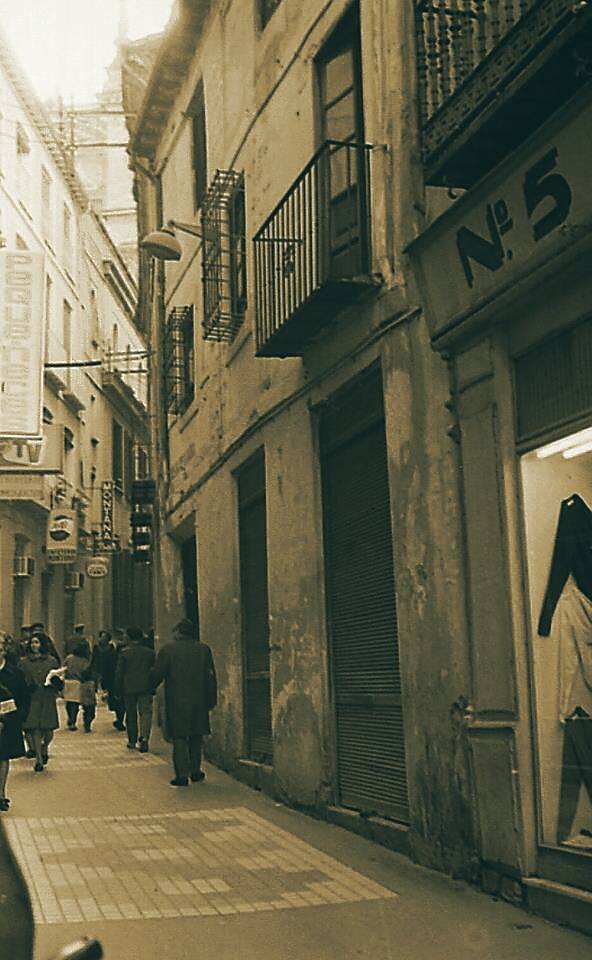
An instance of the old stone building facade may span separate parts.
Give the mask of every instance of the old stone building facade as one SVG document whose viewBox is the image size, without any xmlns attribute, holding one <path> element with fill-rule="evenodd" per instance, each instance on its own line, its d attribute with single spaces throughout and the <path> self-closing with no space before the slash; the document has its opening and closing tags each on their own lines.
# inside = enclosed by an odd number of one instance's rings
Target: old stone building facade
<svg viewBox="0 0 592 960">
<path fill-rule="evenodd" d="M 10 438 L 10 424 L 3 419 L 0 443 L 0 557 L 3 578 L 0 593 L 0 626 L 19 637 L 21 626 L 41 620 L 60 646 L 76 622 L 83 622 L 90 636 L 103 627 L 124 626 L 133 618 L 135 609 L 143 610 L 146 628 L 150 625 L 150 578 L 131 564 L 129 491 L 134 471 L 147 461 L 148 433 L 146 418 L 147 387 L 145 342 L 134 325 L 137 288 L 101 219 L 91 208 L 57 132 L 28 84 L 25 73 L 4 38 L 0 38 L 0 84 L 2 92 L 0 210 L 4 252 L 34 256 L 38 274 L 35 281 L 35 307 L 31 315 L 33 341 L 43 347 L 30 383 L 31 396 L 38 379 L 42 412 L 40 444 L 16 443 Z M 59 507 L 76 525 L 70 562 L 54 562 L 47 550 L 49 522 Z M 107 574 L 99 579 L 88 575 L 88 562 L 99 553 L 106 560 Z M 107 499 L 109 504 L 110 543 L 104 537 Z M 8 342 L 3 330 L 3 349 Z"/>
<path fill-rule="evenodd" d="M 495 104 L 522 104 L 498 115 L 471 72 L 487 59 L 508 58 L 510 29 L 530 30 L 522 4 L 491 32 L 478 10 L 472 34 L 461 13 L 396 2 L 256 2 L 245 19 L 243 3 L 231 2 L 182 4 L 156 53 L 139 111 L 128 120 L 143 239 L 140 264 L 141 315 L 153 349 L 152 461 L 160 495 L 157 631 L 162 642 L 180 614 L 191 616 L 216 655 L 222 689 L 209 750 L 220 766 L 281 798 L 393 844 L 425 864 L 482 882 L 490 890 L 587 925 L 590 853 L 549 835 L 554 799 L 542 834 L 540 770 L 534 726 L 532 660 L 525 622 L 525 553 L 531 533 L 523 528 L 519 483 L 534 484 L 533 436 L 545 442 L 586 424 L 581 367 L 572 371 L 573 392 L 543 425 L 544 390 L 533 391 L 537 358 L 529 352 L 559 324 L 547 285 L 523 286 L 518 245 L 505 255 L 501 238 L 517 224 L 514 197 L 503 178 L 512 165 L 528 218 L 561 228 L 547 254 L 576 275 L 588 230 L 538 204 L 567 202 L 555 162 L 552 112 L 567 101 L 581 131 L 587 80 L 568 80 L 553 99 L 525 83 L 533 102 L 500 92 Z M 547 766 L 559 784 L 560 730 L 553 730 Z M 583 309 L 578 285 L 570 293 L 570 324 Z M 588 822 L 584 791 L 576 799 L 578 823 Z M 540 313 L 525 311 L 522 293 L 540 299 Z M 505 322 L 520 313 L 523 321 L 491 327 L 497 309 Z M 535 48 L 518 67 L 527 79 Z M 573 10 L 561 42 L 573 41 Z M 544 138 L 531 156 L 528 136 Z M 541 53 L 539 78 L 552 68 Z M 502 265 L 511 279 L 497 291 Z M 547 384 L 558 358 L 547 357 Z"/>
</svg>

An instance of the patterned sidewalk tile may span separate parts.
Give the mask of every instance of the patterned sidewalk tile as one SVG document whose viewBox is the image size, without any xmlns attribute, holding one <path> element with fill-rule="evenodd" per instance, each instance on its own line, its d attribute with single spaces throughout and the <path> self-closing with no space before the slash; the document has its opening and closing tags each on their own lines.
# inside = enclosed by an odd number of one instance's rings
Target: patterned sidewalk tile
<svg viewBox="0 0 592 960">
<path fill-rule="evenodd" d="M 95 920 L 132 920 L 229 915 L 396 898 L 396 894 L 277 827 L 245 807 L 222 807 L 166 813 L 92 817 L 10 817 L 5 826 L 30 889 L 36 923 L 49 924 Z"/>
</svg>

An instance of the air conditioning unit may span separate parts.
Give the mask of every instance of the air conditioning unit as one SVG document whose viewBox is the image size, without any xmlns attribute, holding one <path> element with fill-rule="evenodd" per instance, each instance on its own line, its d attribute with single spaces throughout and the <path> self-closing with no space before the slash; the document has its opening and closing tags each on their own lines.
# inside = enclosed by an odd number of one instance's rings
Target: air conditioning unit
<svg viewBox="0 0 592 960">
<path fill-rule="evenodd" d="M 82 589 L 84 585 L 84 573 L 68 571 L 65 577 L 65 589 L 69 591 L 77 591 Z"/>
<path fill-rule="evenodd" d="M 13 569 L 13 573 L 14 577 L 30 577 L 34 575 L 35 569 L 35 561 L 33 557 L 26 555 L 14 556 Z"/>
</svg>

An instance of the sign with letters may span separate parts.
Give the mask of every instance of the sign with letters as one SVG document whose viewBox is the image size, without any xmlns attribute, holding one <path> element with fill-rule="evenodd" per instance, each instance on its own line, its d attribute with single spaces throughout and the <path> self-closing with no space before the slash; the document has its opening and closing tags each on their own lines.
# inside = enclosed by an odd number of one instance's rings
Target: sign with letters
<svg viewBox="0 0 592 960">
<path fill-rule="evenodd" d="M 44 309 L 44 253 L 25 250 L 10 251 L 2 249 L 0 253 L 0 439 L 28 440 L 42 438 L 43 365 L 45 332 Z"/>
<path fill-rule="evenodd" d="M 78 543 L 78 518 L 75 510 L 58 507 L 51 510 L 48 519 L 46 547 L 46 559 L 48 563 L 71 563 L 76 559 Z"/>
<path fill-rule="evenodd" d="M 86 566 L 86 572 L 88 577 L 92 579 L 100 579 L 106 577 L 109 572 L 109 562 L 107 557 L 95 556 L 93 558 L 88 560 Z"/>
<path fill-rule="evenodd" d="M 590 229 L 592 214 L 592 193 L 589 186 L 589 166 L 592 159 L 592 105 L 580 107 L 569 115 L 554 119 L 479 184 L 462 197 L 407 248 L 416 268 L 434 338 L 451 330 L 560 252 Z"/>
<path fill-rule="evenodd" d="M 43 439 L 39 441 L 35 451 L 37 457 L 32 457 L 34 446 L 30 443 L 19 441 L 0 443 L 0 475 L 7 473 L 24 473 L 61 474 L 63 470 L 63 425 L 59 423 L 43 424 Z"/>
<path fill-rule="evenodd" d="M 33 502 L 49 510 L 50 501 L 49 496 L 49 489 L 43 475 L 39 474 L 30 474 L 21 473 L 4 475 L 0 473 L 0 500 L 25 500 Z"/>
<path fill-rule="evenodd" d="M 114 543 L 113 512 L 114 490 L 114 484 L 113 480 L 104 480 L 101 485 L 101 543 L 102 549 L 109 551 L 113 549 Z"/>
</svg>

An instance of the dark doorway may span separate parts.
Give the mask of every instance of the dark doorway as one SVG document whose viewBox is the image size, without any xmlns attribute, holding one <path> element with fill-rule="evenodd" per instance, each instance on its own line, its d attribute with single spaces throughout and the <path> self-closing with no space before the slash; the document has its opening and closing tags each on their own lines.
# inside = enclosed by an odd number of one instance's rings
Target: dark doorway
<svg viewBox="0 0 592 960">
<path fill-rule="evenodd" d="M 408 822 L 408 803 L 392 539 L 386 441 L 381 378 L 379 374 L 366 377 L 331 403 L 321 420 L 321 438 L 327 604 L 335 720 L 337 784 L 338 800 L 342 805 Z"/>
<path fill-rule="evenodd" d="M 273 754 L 270 677 L 266 527 L 265 458 L 262 451 L 238 473 L 240 570 L 245 691 L 246 755 L 251 759 L 269 763 Z"/>
<path fill-rule="evenodd" d="M 185 617 L 193 623 L 199 631 L 198 590 L 197 545 L 196 536 L 192 535 L 181 544 L 181 555 L 183 578 Z"/>
</svg>

